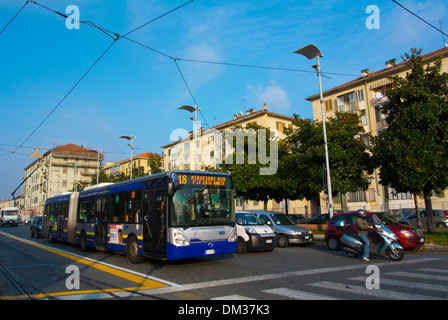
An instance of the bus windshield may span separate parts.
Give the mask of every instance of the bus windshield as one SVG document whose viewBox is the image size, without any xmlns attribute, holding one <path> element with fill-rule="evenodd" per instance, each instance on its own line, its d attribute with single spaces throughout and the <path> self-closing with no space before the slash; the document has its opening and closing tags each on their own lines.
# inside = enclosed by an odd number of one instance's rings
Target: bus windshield
<svg viewBox="0 0 448 320">
<path fill-rule="evenodd" d="M 230 181 L 228 177 L 228 182 L 216 184 L 196 184 L 186 183 L 181 189 L 177 190 L 172 199 L 169 214 L 169 227 L 181 227 L 187 230 L 189 227 L 202 226 L 225 225 L 234 225 L 235 221 L 233 190 Z"/>
</svg>

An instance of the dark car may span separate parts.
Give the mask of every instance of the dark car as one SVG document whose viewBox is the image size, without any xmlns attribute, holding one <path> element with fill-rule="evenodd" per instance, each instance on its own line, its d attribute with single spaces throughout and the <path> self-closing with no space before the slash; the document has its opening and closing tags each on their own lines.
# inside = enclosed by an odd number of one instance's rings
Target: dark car
<svg viewBox="0 0 448 320">
<path fill-rule="evenodd" d="M 439 209 L 433 209 L 433 217 L 434 225 L 438 228 L 444 228 L 448 227 L 448 215 L 447 211 Z M 400 222 L 400 223 L 414 227 L 417 227 L 417 217 L 415 213 L 398 221 Z M 420 213 L 421 218 L 423 226 L 427 225 L 426 224 L 426 210 L 421 210 Z"/>
<path fill-rule="evenodd" d="M 324 213 L 326 214 L 322 214 L 312 219 L 307 222 L 309 224 L 325 224 L 329 223 L 330 219 L 330 217 L 328 213 Z"/>
<path fill-rule="evenodd" d="M 30 235 L 31 237 L 35 237 L 37 238 L 43 236 L 42 229 L 42 216 L 36 216 L 32 218 L 32 220 L 30 228 Z"/>
<path fill-rule="evenodd" d="M 423 233 L 418 229 L 408 226 L 400 224 L 387 213 L 383 212 L 367 212 L 367 221 L 373 223 L 372 215 L 376 214 L 379 219 L 396 235 L 400 243 L 404 249 L 412 249 L 424 246 L 425 240 Z M 343 232 L 335 227 L 335 223 L 342 220 L 344 221 L 344 225 L 348 225 L 350 226 L 349 230 L 355 231 L 355 222 L 357 218 L 356 212 L 349 212 L 336 215 L 331 219 L 325 233 L 325 238 L 327 245 L 330 250 L 336 250 L 340 249 L 340 243 L 339 239 L 343 236 Z"/>
<path fill-rule="evenodd" d="M 288 216 L 291 220 L 297 224 L 305 224 L 306 222 L 305 215 L 303 214 L 288 214 Z"/>
</svg>

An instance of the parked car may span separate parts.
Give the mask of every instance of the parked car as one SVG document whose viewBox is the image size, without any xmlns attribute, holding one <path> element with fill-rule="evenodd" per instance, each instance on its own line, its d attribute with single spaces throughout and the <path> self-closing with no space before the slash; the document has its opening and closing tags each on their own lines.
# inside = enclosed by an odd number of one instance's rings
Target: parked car
<svg viewBox="0 0 448 320">
<path fill-rule="evenodd" d="M 297 224 L 304 224 L 306 223 L 306 219 L 304 214 L 288 214 L 288 216 L 291 220 Z"/>
<path fill-rule="evenodd" d="M 307 224 L 328 224 L 330 220 L 330 217 L 328 213 L 324 213 L 326 214 L 321 214 L 318 216 L 308 221 L 307 220 Z"/>
<path fill-rule="evenodd" d="M 30 228 L 30 235 L 31 237 L 35 237 L 37 238 L 43 236 L 42 229 L 42 216 L 36 216 L 32 218 L 32 220 Z"/>
<path fill-rule="evenodd" d="M 241 212 L 236 212 L 236 221 L 238 242 L 237 253 L 245 253 L 249 250 L 261 250 L 272 251 L 277 245 L 277 236 L 270 226 L 263 224 L 254 214 Z"/>
<path fill-rule="evenodd" d="M 436 228 L 444 228 L 448 227 L 448 212 L 438 209 L 433 209 L 433 221 Z M 398 221 L 401 223 L 414 227 L 417 227 L 417 217 L 415 213 Z M 424 227 L 426 223 L 426 210 L 421 210 L 420 213 L 421 219 L 422 217 L 422 223 Z"/>
<path fill-rule="evenodd" d="M 412 249 L 422 247 L 425 242 L 424 234 L 419 230 L 415 228 L 401 224 L 386 212 L 367 212 L 367 220 L 372 223 L 373 222 L 372 215 L 376 215 L 397 237 L 404 249 Z M 328 225 L 325 234 L 325 239 L 327 246 L 330 250 L 340 250 L 340 243 L 339 239 L 343 236 L 343 232 L 335 227 L 335 223 L 342 220 L 344 221 L 344 225 L 350 225 L 349 230 L 355 231 L 355 222 L 357 218 L 356 212 L 351 212 L 347 213 L 344 213 L 333 216 Z"/>
<path fill-rule="evenodd" d="M 277 242 L 279 247 L 286 247 L 290 244 L 304 244 L 312 242 L 313 238 L 312 232 L 306 228 L 297 225 L 286 215 L 282 213 L 272 211 L 250 210 L 246 210 L 245 213 L 253 213 L 260 219 L 262 223 L 266 224 L 272 227 L 278 237 Z"/>
</svg>

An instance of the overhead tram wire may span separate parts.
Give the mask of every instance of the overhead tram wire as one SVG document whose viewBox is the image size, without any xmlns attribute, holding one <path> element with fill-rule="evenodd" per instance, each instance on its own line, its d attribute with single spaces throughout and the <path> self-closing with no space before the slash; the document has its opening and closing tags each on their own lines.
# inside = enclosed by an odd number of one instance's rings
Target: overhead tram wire
<svg viewBox="0 0 448 320">
<path fill-rule="evenodd" d="M 31 133 L 21 144 L 20 146 L 10 153 L 16 153 L 35 133 L 46 121 L 57 109 L 62 103 L 71 93 L 87 75 L 117 41 L 122 37 L 117 33 L 113 33 L 115 38 L 111 35 L 111 31 L 101 28 L 89 21 L 76 21 L 84 24 L 89 25 L 98 29 L 110 37 L 111 37 L 115 40 L 109 46 L 94 63 L 67 93 L 50 112 L 39 124 Z M 186 3 L 152 20 L 137 28 L 132 30 L 124 35 L 123 37 L 151 23 L 172 12 L 177 10 L 182 7 L 194 1 L 195 0 L 191 0 Z M 39 6 L 57 14 L 65 18 L 70 18 L 64 14 L 45 6 L 40 4 L 35 1 L 29 0 L 25 5 L 31 2 Z"/>
<path fill-rule="evenodd" d="M 28 0 L 27 1 L 20 9 L 12 18 L 2 29 L 0 32 L 1 35 L 3 32 L 12 22 L 25 7 L 30 1 Z"/>
<path fill-rule="evenodd" d="M 134 32 L 154 22 L 171 13 L 193 2 L 195 0 L 191 0 L 173 9 L 146 23 L 128 32 L 121 37 L 125 37 Z"/>
<path fill-rule="evenodd" d="M 12 152 L 10 153 L 16 153 L 19 149 L 23 147 L 23 146 L 48 119 L 59 107 L 71 93 L 81 82 L 95 66 L 104 56 L 116 42 L 117 40 L 116 38 L 90 67 L 83 75 L 75 84 L 56 105 L 39 124 L 18 147 Z"/>
<path fill-rule="evenodd" d="M 410 10 L 399 3 L 397 1 L 393 0 L 392 0 L 393 2 L 402 8 L 406 11 L 413 15 L 431 27 L 439 32 L 443 35 L 447 36 L 448 38 L 448 34 L 445 33 L 440 29 L 436 27 L 435 26 L 424 19 Z"/>
<path fill-rule="evenodd" d="M 176 58 L 127 37 L 130 34 L 171 13 L 181 8 L 194 1 L 195 0 L 191 0 L 183 4 L 134 29 L 121 36 L 117 33 L 100 27 L 90 21 L 75 21 L 95 28 L 101 31 L 110 37 L 114 39 L 114 42 L 108 47 L 88 70 L 58 103 L 51 111 L 22 143 L 20 146 L 10 153 L 16 153 L 34 134 L 45 122 L 71 93 L 87 75 L 116 42 L 119 39 L 123 38 L 141 46 L 151 51 L 166 57 L 174 61 L 179 72 L 190 94 L 195 102 L 196 104 L 196 99 L 195 99 L 177 62 L 178 61 L 212 64 L 241 67 L 250 68 L 266 69 L 283 71 L 287 71 L 308 73 L 312 73 L 312 71 L 294 69 L 269 67 L 243 64 L 229 63 L 198 60 L 180 58 Z M 71 18 L 66 15 L 36 2 L 32 0 L 28 0 L 19 12 L 30 2 L 57 14 L 65 18 Z M 341 76 L 348 76 L 357 77 L 357 75 L 337 73 L 324 72 L 321 74 L 329 74 Z M 201 114 L 208 127 L 208 124 L 201 111 Z"/>
</svg>

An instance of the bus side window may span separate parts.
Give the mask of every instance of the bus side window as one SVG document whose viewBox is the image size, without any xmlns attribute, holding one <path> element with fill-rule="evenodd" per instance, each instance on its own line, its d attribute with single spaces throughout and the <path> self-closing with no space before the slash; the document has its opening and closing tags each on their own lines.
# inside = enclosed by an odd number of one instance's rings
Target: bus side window
<svg viewBox="0 0 448 320">
<path fill-rule="evenodd" d="M 79 204 L 78 217 L 78 222 L 82 223 L 91 222 L 92 219 L 93 221 L 93 208 L 91 205 L 90 200 L 84 200 Z"/>
<path fill-rule="evenodd" d="M 50 204 L 49 207 L 49 211 L 48 209 L 49 215 L 49 221 L 53 222 L 54 220 L 54 210 L 55 212 L 54 204 Z"/>
</svg>

